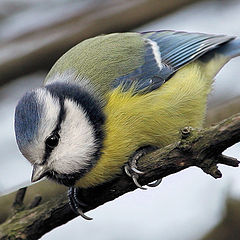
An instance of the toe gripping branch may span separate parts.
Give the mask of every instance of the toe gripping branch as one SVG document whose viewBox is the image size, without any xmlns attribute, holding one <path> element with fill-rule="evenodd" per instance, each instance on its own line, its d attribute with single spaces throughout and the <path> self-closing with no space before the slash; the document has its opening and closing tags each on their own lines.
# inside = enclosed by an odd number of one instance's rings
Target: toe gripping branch
<svg viewBox="0 0 240 240">
<path fill-rule="evenodd" d="M 92 218 L 85 215 L 82 209 L 87 206 L 87 204 L 78 199 L 78 189 L 73 187 L 69 187 L 68 192 L 68 196 L 69 204 L 72 209 L 76 214 L 81 216 L 82 217 L 87 220 L 92 220 Z"/>
<path fill-rule="evenodd" d="M 148 189 L 140 185 L 138 181 L 139 177 L 139 176 L 144 174 L 145 173 L 137 169 L 137 164 L 140 158 L 151 152 L 152 152 L 158 148 L 154 146 L 146 146 L 140 148 L 129 157 L 129 161 L 128 162 L 124 167 L 125 172 L 128 176 L 132 178 L 133 181 L 137 187 L 143 190 L 144 190 Z M 154 182 L 146 185 L 150 187 L 155 187 L 159 185 L 161 183 L 162 179 L 159 179 Z"/>
</svg>

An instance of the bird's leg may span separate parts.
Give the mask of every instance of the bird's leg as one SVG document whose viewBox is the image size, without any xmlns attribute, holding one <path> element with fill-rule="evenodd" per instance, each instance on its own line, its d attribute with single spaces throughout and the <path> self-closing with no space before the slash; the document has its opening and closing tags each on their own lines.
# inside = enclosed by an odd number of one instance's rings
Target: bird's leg
<svg viewBox="0 0 240 240">
<path fill-rule="evenodd" d="M 77 192 L 77 188 L 73 187 L 69 187 L 68 192 L 68 196 L 69 204 L 72 209 L 76 214 L 81 216 L 85 219 L 87 220 L 91 220 L 93 219 L 87 216 L 83 213 L 82 208 L 87 206 L 88 205 L 78 199 Z"/>
<path fill-rule="evenodd" d="M 137 169 L 137 164 L 139 159 L 145 155 L 157 149 L 157 147 L 153 146 L 149 145 L 151 146 L 145 146 L 140 148 L 133 153 L 129 158 L 128 162 L 124 167 L 125 172 L 128 176 L 132 178 L 136 186 L 141 189 L 146 190 L 146 188 L 142 187 L 138 182 L 139 175 L 141 175 L 145 173 Z M 147 184 L 147 186 L 151 187 L 155 187 L 159 185 L 161 183 L 162 179 L 158 179 L 158 180 L 152 183 Z"/>
</svg>

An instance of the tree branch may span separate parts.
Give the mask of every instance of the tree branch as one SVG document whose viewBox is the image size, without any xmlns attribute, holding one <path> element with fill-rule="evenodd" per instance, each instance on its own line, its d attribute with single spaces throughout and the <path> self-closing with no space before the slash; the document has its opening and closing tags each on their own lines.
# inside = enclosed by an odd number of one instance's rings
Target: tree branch
<svg viewBox="0 0 240 240">
<path fill-rule="evenodd" d="M 157 179 L 162 178 L 174 173 L 178 172 L 191 166 L 195 166 L 201 168 L 205 173 L 209 174 L 215 178 L 220 178 L 223 174 L 217 169 L 217 164 L 223 164 L 234 167 L 239 166 L 239 160 L 222 155 L 222 152 L 229 147 L 240 141 L 240 114 L 237 114 L 216 125 L 206 129 L 201 130 L 193 129 L 189 127 L 184 128 L 181 132 L 181 137 L 179 142 L 165 147 L 145 156 L 139 160 L 138 166 L 139 170 L 146 172 L 138 181 L 144 185 Z M 61 195 L 32 209 L 26 209 L 15 214 L 0 226 L 0 239 L 37 239 L 54 228 L 63 224 L 76 217 L 76 214 L 72 212 L 68 204 L 66 195 Z M 135 190 L 136 188 L 131 179 L 123 173 L 112 182 L 94 188 L 81 190 L 81 198 L 89 204 L 84 210 L 84 212 L 91 210 L 128 192 Z"/>
</svg>

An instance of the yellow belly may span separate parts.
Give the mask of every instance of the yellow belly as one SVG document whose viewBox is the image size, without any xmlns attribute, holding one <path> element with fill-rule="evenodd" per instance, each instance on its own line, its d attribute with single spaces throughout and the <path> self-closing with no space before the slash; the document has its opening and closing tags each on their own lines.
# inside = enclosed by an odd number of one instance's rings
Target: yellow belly
<svg viewBox="0 0 240 240">
<path fill-rule="evenodd" d="M 104 142 L 103 154 L 93 169 L 77 182 L 76 186 L 85 188 L 103 183 L 112 179 L 122 171 L 122 167 L 128 160 L 129 155 L 142 146 L 151 145 L 162 147 L 176 141 L 179 136 L 179 130 L 186 126 L 190 126 L 198 128 L 202 126 L 205 114 L 207 96 L 211 88 L 212 81 L 209 76 L 204 75 L 202 69 L 203 66 L 199 63 L 195 62 L 186 66 L 180 70 L 167 82 L 158 89 L 146 94 L 140 95 L 134 95 L 130 92 L 121 93 L 120 89 L 115 89 L 107 95 L 108 102 L 104 110 L 107 117 L 105 128 L 106 136 Z"/>
</svg>

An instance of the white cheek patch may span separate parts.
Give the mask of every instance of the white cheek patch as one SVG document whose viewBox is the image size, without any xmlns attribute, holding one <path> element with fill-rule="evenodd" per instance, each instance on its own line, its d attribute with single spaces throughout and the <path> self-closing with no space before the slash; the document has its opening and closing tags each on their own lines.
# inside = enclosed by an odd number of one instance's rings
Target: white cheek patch
<svg viewBox="0 0 240 240">
<path fill-rule="evenodd" d="M 36 94 L 39 104 L 42 105 L 42 109 L 38 129 L 38 133 L 36 137 L 33 141 L 33 143 L 27 150 L 28 155 L 27 157 L 30 162 L 34 164 L 35 163 L 42 163 L 45 151 L 45 140 L 51 133 L 55 128 L 57 124 L 60 110 L 60 105 L 58 99 L 53 97 L 46 89 L 36 89 Z"/>
<path fill-rule="evenodd" d="M 59 133 L 60 139 L 58 146 L 54 149 L 48 161 L 49 166 L 57 172 L 67 174 L 77 172 L 78 170 L 86 168 L 89 163 L 89 160 L 91 160 L 92 156 L 96 149 L 96 146 L 93 127 L 86 116 L 86 114 L 82 108 L 74 102 L 68 99 L 64 101 L 65 112 L 65 119 L 61 125 L 61 129 Z"/>
</svg>

